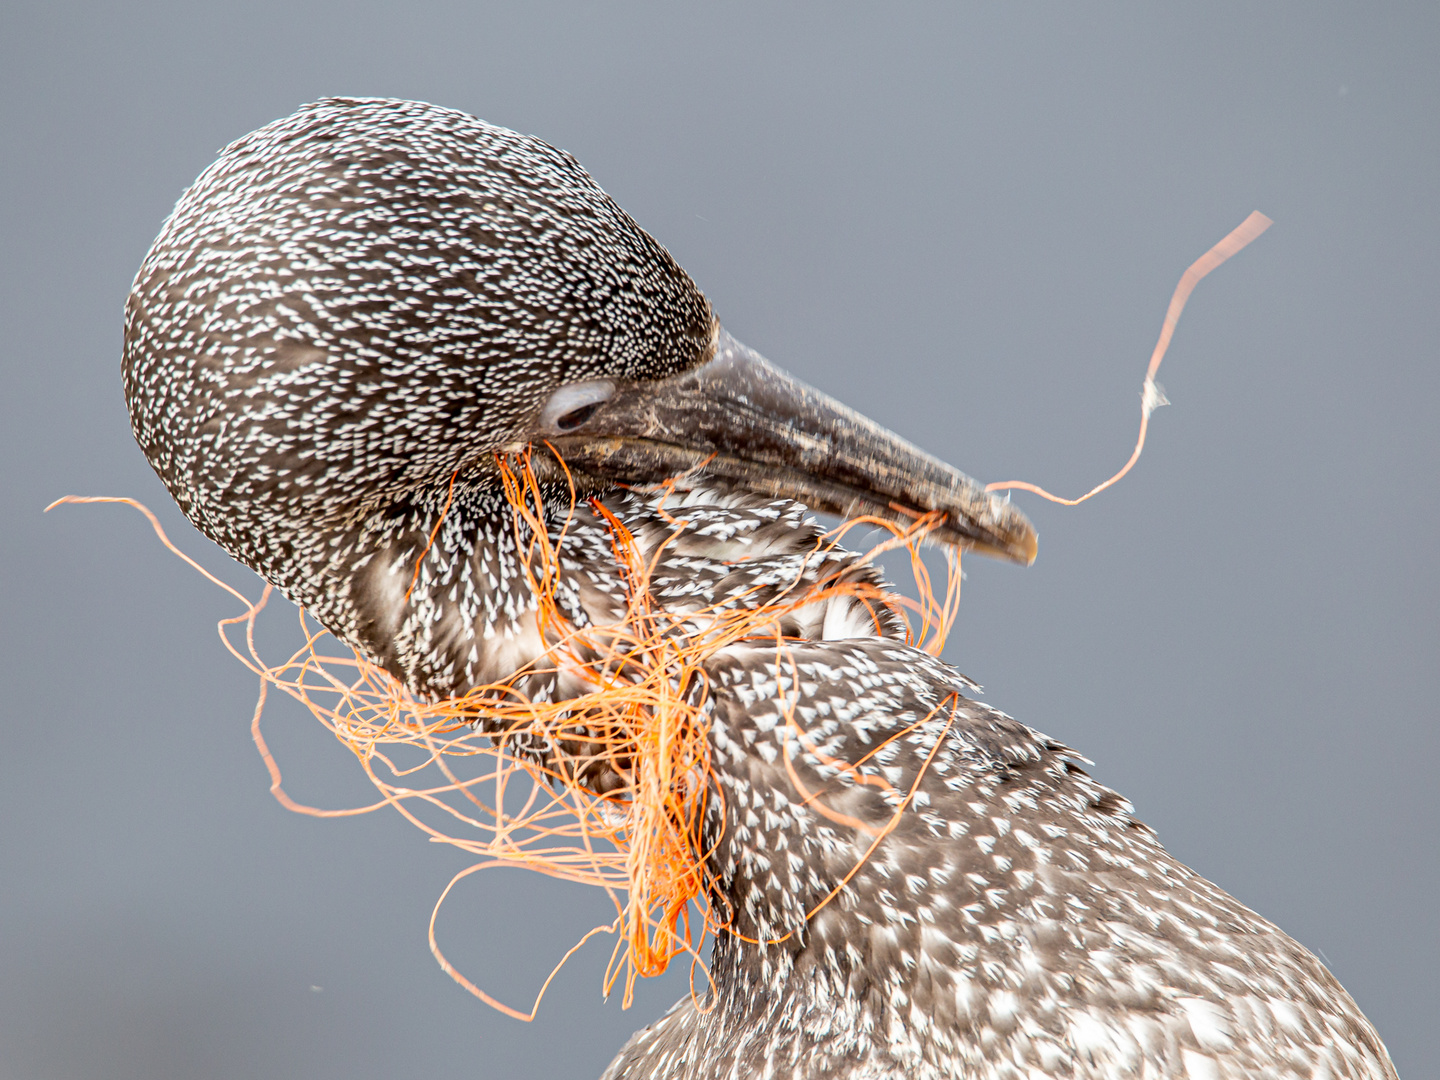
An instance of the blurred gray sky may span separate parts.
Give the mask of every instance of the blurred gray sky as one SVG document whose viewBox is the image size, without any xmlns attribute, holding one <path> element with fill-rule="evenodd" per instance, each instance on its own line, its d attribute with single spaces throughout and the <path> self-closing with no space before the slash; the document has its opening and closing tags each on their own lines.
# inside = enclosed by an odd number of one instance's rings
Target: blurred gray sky
<svg viewBox="0 0 1440 1080">
<path fill-rule="evenodd" d="M 738 338 L 982 479 L 1027 479 L 1075 494 L 1112 472 L 1131 448 L 1142 372 L 1174 281 L 1189 262 L 1257 207 L 1277 226 L 1196 290 L 1161 376 L 1174 405 L 1156 414 L 1147 455 L 1121 486 L 1074 511 L 1020 497 L 1041 529 L 1041 559 L 1028 571 L 973 561 L 950 657 L 1004 710 L 1082 749 L 1180 857 L 1318 951 L 1372 1017 L 1407 1077 L 1440 1076 L 1437 732 L 1440 331 L 1440 6 L 1400 5 L 769 5 L 234 2 L 106 5 L 9 2 L 0 16 L 0 448 L 5 468 L 0 790 L 0 1078 L 595 1077 L 627 1037 L 684 992 L 683 978 L 646 985 L 630 1013 L 599 1000 L 605 946 L 583 952 L 529 1027 L 500 1017 L 468 997 L 434 966 L 423 937 L 431 903 L 460 862 L 393 816 L 314 822 L 277 807 L 246 731 L 255 687 L 213 637 L 225 599 L 159 549 L 139 517 L 117 508 L 39 509 L 63 493 L 133 494 L 154 506 L 181 543 L 219 569 L 226 560 L 184 524 L 129 438 L 118 377 L 122 299 L 171 203 L 223 144 L 319 95 L 418 97 L 468 111 L 566 147 L 698 280 Z M 450 954 L 483 985 L 527 1001 L 556 957 L 604 912 L 603 898 L 513 871 L 471 877 L 440 923 Z M 335 805 L 367 795 L 352 759 L 301 715 L 276 709 L 270 729 L 296 795 Z"/>
</svg>

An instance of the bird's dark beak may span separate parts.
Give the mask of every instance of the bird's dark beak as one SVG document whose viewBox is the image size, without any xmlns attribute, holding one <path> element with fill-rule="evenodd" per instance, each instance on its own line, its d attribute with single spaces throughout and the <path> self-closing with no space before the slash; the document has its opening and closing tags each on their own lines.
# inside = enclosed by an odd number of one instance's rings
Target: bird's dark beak
<svg viewBox="0 0 1440 1080">
<path fill-rule="evenodd" d="M 818 511 L 850 518 L 869 514 L 904 525 L 923 513 L 939 511 L 945 518 L 932 537 L 990 555 L 1029 565 L 1036 557 L 1038 537 L 1027 518 L 1006 500 L 988 493 L 975 481 L 837 401 L 791 377 L 720 329 L 713 359 L 689 372 L 664 380 L 617 384 L 605 399 L 550 423 L 551 431 L 535 433 L 553 446 L 571 470 L 603 479 L 633 483 L 656 483 L 698 467 L 703 474 L 761 494 L 795 499 Z"/>
</svg>

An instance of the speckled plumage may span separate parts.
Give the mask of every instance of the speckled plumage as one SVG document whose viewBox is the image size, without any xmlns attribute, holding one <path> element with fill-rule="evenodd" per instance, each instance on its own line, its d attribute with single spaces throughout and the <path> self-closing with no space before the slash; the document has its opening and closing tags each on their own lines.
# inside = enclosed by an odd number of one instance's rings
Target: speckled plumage
<svg viewBox="0 0 1440 1080">
<path fill-rule="evenodd" d="M 543 651 L 492 454 L 526 442 L 534 415 L 555 389 L 587 379 L 660 379 L 706 362 L 717 328 L 706 298 L 675 263 L 561 151 L 458 113 L 412 102 L 326 100 L 235 142 L 183 197 L 142 267 L 126 311 L 125 387 L 137 441 L 196 526 L 425 698 L 441 698 L 511 674 Z M 841 597 L 796 612 L 781 664 L 773 647 L 731 646 L 707 661 L 717 792 L 708 821 L 719 908 L 735 919 L 715 945 L 713 1007 L 701 1012 L 688 999 L 630 1042 L 605 1076 L 669 1080 L 709 1077 L 1238 1078 L 1394 1078 L 1381 1040 L 1331 974 L 1299 944 L 1170 857 L 1127 802 L 1083 773 L 1077 753 L 965 696 L 974 688 L 950 667 L 903 645 L 896 625 Z M 817 528 L 798 504 L 720 488 L 700 474 L 672 496 L 594 489 L 657 562 L 651 588 L 666 609 L 684 614 L 721 600 L 754 604 L 788 583 L 836 574 L 875 583 L 874 571 L 843 552 L 816 550 Z M 559 603 L 576 622 L 611 619 L 625 596 L 604 522 L 582 501 L 566 533 Z M 897 809 L 898 821 L 833 901 L 806 917 L 856 864 Z M 787 759 L 805 785 L 860 828 L 820 815 L 786 774 Z M 536 697 L 566 697 L 577 689 L 550 675 L 525 686 Z M 558 521 L 570 503 L 557 487 L 548 496 Z M 856 775 L 834 768 L 872 753 Z"/>
</svg>

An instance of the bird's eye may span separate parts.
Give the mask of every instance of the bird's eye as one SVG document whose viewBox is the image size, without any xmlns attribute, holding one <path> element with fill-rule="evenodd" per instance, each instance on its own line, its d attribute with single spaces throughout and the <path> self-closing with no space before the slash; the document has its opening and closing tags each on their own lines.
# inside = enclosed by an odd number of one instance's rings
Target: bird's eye
<svg viewBox="0 0 1440 1080">
<path fill-rule="evenodd" d="M 585 405 L 566 414 L 558 419 L 555 424 L 556 428 L 561 432 L 573 430 L 581 425 L 595 413 L 600 403 L 596 402 Z"/>
<path fill-rule="evenodd" d="M 539 419 L 541 428 L 547 431 L 563 433 L 572 431 L 584 424 L 604 402 L 614 395 L 616 388 L 614 383 L 608 380 L 592 380 L 563 386 L 552 395 L 542 408 Z"/>
</svg>

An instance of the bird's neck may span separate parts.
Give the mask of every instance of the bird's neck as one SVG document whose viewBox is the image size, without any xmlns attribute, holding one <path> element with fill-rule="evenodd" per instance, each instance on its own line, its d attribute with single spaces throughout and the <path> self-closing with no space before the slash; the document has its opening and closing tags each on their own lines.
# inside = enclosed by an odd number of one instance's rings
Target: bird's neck
<svg viewBox="0 0 1440 1080">
<path fill-rule="evenodd" d="M 832 1051 L 841 1057 L 887 1047 L 889 1025 L 901 1016 L 908 1031 L 911 997 L 954 957 L 943 949 L 960 948 L 945 870 L 914 865 L 926 848 L 973 811 L 955 812 L 950 787 L 962 773 L 986 774 L 976 722 L 993 715 L 960 695 L 973 685 L 947 666 L 892 639 L 797 642 L 778 656 L 775 649 L 736 648 L 712 665 L 715 707 L 711 734 L 720 808 L 710 840 L 716 887 L 711 907 L 721 922 L 711 966 L 716 1006 L 696 1030 L 720 1047 L 734 1033 L 764 1031 L 798 1063 Z M 1010 722 L 1016 754 L 1029 753 L 1029 733 Z M 931 934 L 931 923 L 946 927 L 946 935 Z"/>
<path fill-rule="evenodd" d="M 621 618 L 633 583 L 616 555 L 617 526 L 633 543 L 633 556 L 646 566 L 651 605 L 672 615 L 764 605 L 822 580 L 883 585 L 876 571 L 854 555 L 827 542 L 801 505 L 698 486 L 648 495 L 609 490 L 591 501 L 559 486 L 536 489 L 527 504 L 531 521 L 517 514 L 498 479 L 486 478 L 423 487 L 373 507 L 299 507 L 281 518 L 272 507 L 249 508 L 231 501 L 225 508 L 226 531 L 211 535 L 360 654 L 385 669 L 421 700 L 437 701 L 506 680 L 544 658 L 548 647 L 537 614 L 534 521 L 543 521 L 553 559 L 555 605 L 577 627 L 606 625 Z M 901 630 L 892 613 L 841 594 L 786 614 L 785 635 L 799 639 L 895 635 Z M 554 676 L 528 678 L 522 690 L 534 700 L 563 700 L 587 689 Z"/>
</svg>

